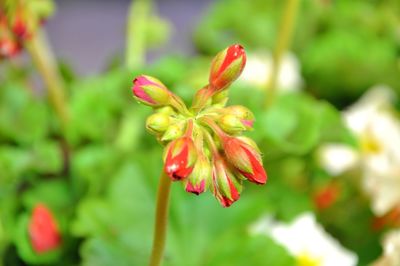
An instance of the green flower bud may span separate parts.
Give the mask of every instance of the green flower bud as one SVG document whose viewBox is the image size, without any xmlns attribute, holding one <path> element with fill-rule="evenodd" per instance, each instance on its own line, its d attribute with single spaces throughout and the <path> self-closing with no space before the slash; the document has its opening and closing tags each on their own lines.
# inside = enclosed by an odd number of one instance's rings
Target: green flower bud
<svg viewBox="0 0 400 266">
<path fill-rule="evenodd" d="M 175 110 L 170 106 L 163 106 L 165 107 L 158 108 L 154 111 L 157 113 L 162 113 L 170 116 L 176 114 Z"/>
<path fill-rule="evenodd" d="M 146 128 L 150 133 L 154 134 L 158 134 L 162 133 L 166 131 L 170 125 L 170 119 L 169 115 L 162 113 L 154 113 L 147 118 L 146 123 Z"/>
<path fill-rule="evenodd" d="M 226 114 L 230 114 L 236 116 L 246 128 L 247 129 L 252 129 L 254 122 L 254 116 L 252 112 L 248 109 L 246 107 L 239 105 L 235 105 L 237 106 L 230 106 L 224 109 Z"/>
<path fill-rule="evenodd" d="M 161 139 L 161 141 L 170 141 L 182 136 L 184 132 L 186 123 L 185 121 L 179 121 L 169 126 L 168 128 L 165 132 Z"/>
<path fill-rule="evenodd" d="M 242 123 L 240 119 L 234 115 L 230 114 L 226 114 L 221 116 L 218 121 L 219 126 L 226 132 L 229 134 L 236 134 L 246 130 L 246 126 Z"/>
</svg>

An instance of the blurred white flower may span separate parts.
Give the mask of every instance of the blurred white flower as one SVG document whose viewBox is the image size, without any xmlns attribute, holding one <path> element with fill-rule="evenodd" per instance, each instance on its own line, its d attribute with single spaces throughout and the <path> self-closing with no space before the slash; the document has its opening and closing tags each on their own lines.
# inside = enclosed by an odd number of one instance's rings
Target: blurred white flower
<svg viewBox="0 0 400 266">
<path fill-rule="evenodd" d="M 383 256 L 377 261 L 372 265 L 375 266 L 399 266 L 400 264 L 400 229 L 392 231 L 391 231 L 385 235 L 383 242 L 383 246 L 384 252 Z"/>
<path fill-rule="evenodd" d="M 339 242 L 327 233 L 316 221 L 314 214 L 310 212 L 306 212 L 299 216 L 290 224 L 286 224 L 272 221 L 270 217 L 265 217 L 254 225 L 251 230 L 254 233 L 266 234 L 270 236 L 278 243 L 285 247 L 288 251 L 297 261 L 297 265 L 308 266 L 349 266 L 356 265 L 358 260 L 356 254 L 342 247 Z"/>
<path fill-rule="evenodd" d="M 360 157 L 358 152 L 352 148 L 347 145 L 341 144 L 337 144 L 331 143 L 333 144 L 327 144 L 321 147 L 318 152 L 319 154 L 319 162 L 325 170 L 333 176 L 337 176 L 346 171 L 357 165 L 358 165 Z"/>
<path fill-rule="evenodd" d="M 272 69 L 272 55 L 269 53 L 249 53 L 247 59 L 246 66 L 239 80 L 243 82 L 248 83 L 262 89 L 267 85 L 271 77 Z M 283 57 L 279 73 L 277 84 L 277 88 L 282 91 L 296 91 L 300 89 L 302 85 L 302 79 L 300 73 L 300 64 L 297 58 L 294 54 L 290 53 L 286 53 Z"/>
<path fill-rule="evenodd" d="M 363 174 L 362 183 L 363 187 L 372 200 L 372 209 L 375 214 L 379 216 L 384 214 L 400 203 L 400 122 L 392 111 L 391 100 L 395 97 L 390 88 L 383 86 L 377 86 L 372 88 L 356 103 L 343 113 L 344 120 L 347 126 L 353 133 L 358 141 L 359 149 L 355 149 L 351 147 L 340 144 L 328 145 L 321 148 L 320 155 L 320 161 L 323 167 L 332 175 L 337 175 L 356 165 L 361 167 Z"/>
</svg>

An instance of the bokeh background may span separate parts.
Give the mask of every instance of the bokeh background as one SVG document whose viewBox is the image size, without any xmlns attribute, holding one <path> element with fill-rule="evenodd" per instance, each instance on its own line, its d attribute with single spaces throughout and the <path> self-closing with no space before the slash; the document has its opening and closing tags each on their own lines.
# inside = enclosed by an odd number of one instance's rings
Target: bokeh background
<svg viewBox="0 0 400 266">
<path fill-rule="evenodd" d="M 258 143 L 269 178 L 266 185 L 258 186 L 245 182 L 241 198 L 229 208 L 222 208 L 210 192 L 195 196 L 185 192 L 181 183 L 173 183 L 166 251 L 162 265 L 185 266 L 299 265 L 304 266 L 356 265 L 399 266 L 400 262 L 400 49 L 400 2 L 396 0 L 247 0 L 192 1 L 170 0 L 96 1 L 4 0 L 0 8 L 0 265 L 147 265 L 151 249 L 157 186 L 162 164 L 163 147 L 145 129 L 146 118 L 151 114 L 151 109 L 133 100 L 131 89 L 133 78 L 143 73 L 156 77 L 189 105 L 195 92 L 207 84 L 211 59 L 215 54 L 231 44 L 240 43 L 245 47 L 248 62 L 241 76 L 229 89 L 229 104 L 241 104 L 252 110 L 256 119 L 254 130 L 244 133 Z M 13 26 L 18 17 L 31 34 L 22 34 Z M 47 38 L 49 50 L 42 44 Z"/>
</svg>

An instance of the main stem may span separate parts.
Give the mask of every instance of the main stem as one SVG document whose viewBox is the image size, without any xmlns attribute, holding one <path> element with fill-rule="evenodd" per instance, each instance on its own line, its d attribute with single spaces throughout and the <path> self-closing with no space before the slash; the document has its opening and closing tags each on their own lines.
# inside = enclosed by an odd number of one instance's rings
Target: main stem
<svg viewBox="0 0 400 266">
<path fill-rule="evenodd" d="M 56 114 L 60 121 L 61 126 L 64 130 L 69 120 L 68 110 L 66 106 L 66 102 L 64 92 L 64 85 L 60 76 L 59 72 L 57 68 L 56 62 L 47 40 L 45 33 L 42 31 L 38 30 L 31 40 L 27 41 L 26 44 L 27 49 L 29 52 L 33 61 L 41 75 L 44 81 L 48 94 L 49 99 L 54 109 Z"/>
<path fill-rule="evenodd" d="M 150 261 L 150 266 L 159 266 L 161 262 L 164 251 L 165 245 L 168 216 L 169 197 L 171 184 L 172 183 L 168 176 L 162 171 L 160 178 L 157 196 L 157 202 L 155 222 L 154 231 L 153 245 L 152 250 Z"/>
<path fill-rule="evenodd" d="M 277 41 L 273 55 L 272 70 L 271 77 L 267 85 L 265 103 L 265 107 L 268 108 L 274 100 L 276 96 L 277 92 L 277 83 L 279 72 L 281 66 L 282 58 L 286 50 L 289 48 L 292 37 L 299 4 L 300 0 L 287 0 L 284 8 L 284 12 L 280 23 L 279 32 L 278 36 Z"/>
</svg>

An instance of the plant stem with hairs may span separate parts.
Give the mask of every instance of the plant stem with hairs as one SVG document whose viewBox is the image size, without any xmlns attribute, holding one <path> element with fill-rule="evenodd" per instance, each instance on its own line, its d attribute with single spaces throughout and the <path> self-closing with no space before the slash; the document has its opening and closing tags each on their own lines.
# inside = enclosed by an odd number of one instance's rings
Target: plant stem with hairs
<svg viewBox="0 0 400 266">
<path fill-rule="evenodd" d="M 47 38 L 45 32 L 38 30 L 34 36 L 29 40 L 26 41 L 26 45 L 27 49 L 30 54 L 33 61 L 42 77 L 45 84 L 50 102 L 52 105 L 59 120 L 62 129 L 66 128 L 69 118 L 68 110 L 66 104 L 64 85 L 59 72 L 57 68 L 56 61 L 48 43 Z"/>
<path fill-rule="evenodd" d="M 168 219 L 168 214 L 169 198 L 171 183 L 172 182 L 165 173 L 166 172 L 162 171 L 159 182 L 157 197 L 157 201 L 155 222 L 154 231 L 153 244 L 149 266 L 156 266 L 160 265 L 164 252 L 165 246 L 166 234 Z"/>
<path fill-rule="evenodd" d="M 275 48 L 273 55 L 272 70 L 271 77 L 267 85 L 266 92 L 265 102 L 264 102 L 266 109 L 272 104 L 276 97 L 277 91 L 277 82 L 282 60 L 285 53 L 290 46 L 294 28 L 300 0 L 287 0 L 284 9 L 283 15 L 280 24 L 279 32 Z"/>
</svg>

